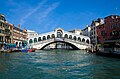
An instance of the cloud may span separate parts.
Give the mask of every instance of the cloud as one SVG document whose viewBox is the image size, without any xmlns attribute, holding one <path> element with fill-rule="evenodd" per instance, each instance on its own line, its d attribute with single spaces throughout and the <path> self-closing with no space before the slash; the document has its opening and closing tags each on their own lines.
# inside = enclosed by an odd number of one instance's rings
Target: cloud
<svg viewBox="0 0 120 79">
<path fill-rule="evenodd" d="M 38 14 L 39 18 L 37 18 L 37 20 L 39 24 L 37 25 L 41 26 L 45 26 L 43 27 L 42 28 L 41 32 L 43 32 L 48 31 L 52 29 L 52 31 L 54 27 L 55 28 L 58 24 L 59 23 L 55 23 L 55 21 L 51 20 L 50 19 L 52 18 L 47 16 L 59 6 L 59 2 L 56 2 L 52 4 L 47 7 L 44 11 L 40 12 L 40 14 Z M 40 31 L 38 29 L 42 27 L 36 27 L 38 28 L 37 31 Z M 50 27 L 49 29 L 47 28 Z M 57 22 L 58 21 L 56 21 L 56 22 Z"/>
<path fill-rule="evenodd" d="M 59 6 L 59 2 L 55 2 L 51 4 L 47 5 L 43 5 L 46 3 L 46 0 L 43 0 L 43 1 L 39 3 L 39 5 L 35 8 L 31 10 L 33 11 L 31 11 L 24 16 L 20 21 L 20 25 L 24 25 L 24 24 L 29 18 L 29 16 L 30 18 L 32 14 L 33 16 L 31 17 L 34 18 L 38 21 L 40 22 L 37 22 L 39 26 L 41 23 L 42 22 L 43 22 L 49 19 L 48 16 L 51 12 Z M 35 15 L 33 15 L 33 14 L 34 14 Z"/>
<path fill-rule="evenodd" d="M 40 17 L 43 18 L 47 17 L 50 12 L 51 12 L 58 7 L 59 3 L 57 2 L 55 3 L 54 3 L 48 7 L 45 11 L 42 12 Z"/>
<path fill-rule="evenodd" d="M 43 1 L 39 3 L 37 7 L 35 8 L 30 12 L 25 15 L 20 21 L 20 25 L 23 25 L 28 17 L 29 17 L 41 8 L 46 2 L 46 0 L 43 0 Z"/>
</svg>

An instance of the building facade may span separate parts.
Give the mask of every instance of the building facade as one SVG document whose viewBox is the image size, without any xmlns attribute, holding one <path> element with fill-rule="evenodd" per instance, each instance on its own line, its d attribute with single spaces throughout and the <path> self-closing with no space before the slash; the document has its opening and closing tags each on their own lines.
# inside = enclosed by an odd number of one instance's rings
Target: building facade
<svg viewBox="0 0 120 79">
<path fill-rule="evenodd" d="M 5 44 L 16 44 L 18 46 L 22 45 L 21 46 L 24 44 L 22 43 L 26 41 L 27 43 L 27 33 L 26 29 L 22 30 L 21 28 L 20 30 L 20 25 L 17 27 L 16 27 L 12 24 L 7 22 L 5 16 L 1 14 L 0 15 L 0 49 L 2 49 L 3 48 Z"/>
<path fill-rule="evenodd" d="M 86 26 L 82 31 L 82 34 L 85 36 L 91 37 L 90 36 L 91 27 L 87 25 Z"/>
<path fill-rule="evenodd" d="M 98 44 L 103 44 L 105 39 L 105 31 L 104 24 L 102 24 L 98 26 L 97 25 L 96 29 L 98 41 L 97 40 Z"/>
<path fill-rule="evenodd" d="M 67 31 L 78 35 L 82 35 L 82 30 L 78 29 L 74 29 L 74 30 Z"/>
<path fill-rule="evenodd" d="M 90 34 L 91 42 L 94 46 L 98 44 L 98 38 L 97 31 L 96 31 L 98 26 L 104 24 L 104 20 L 100 18 L 99 18 L 96 20 L 92 21 L 91 25 L 91 29 Z"/>
<path fill-rule="evenodd" d="M 12 34 L 13 38 L 12 43 L 16 44 L 18 46 L 23 46 L 23 43 L 26 42 L 27 42 L 27 30 L 25 28 L 24 30 L 20 29 L 20 25 L 18 25 L 18 27 L 13 26 L 13 34 L 12 32 L 13 36 Z"/>
<path fill-rule="evenodd" d="M 110 16 L 105 17 L 105 20 L 104 21 L 105 21 L 104 27 L 105 27 L 105 40 L 104 40 L 104 44 L 107 44 L 109 48 L 110 47 L 110 48 L 117 47 L 118 48 L 119 47 L 120 48 L 120 16 L 117 15 L 110 15 Z M 120 50 L 120 49 L 119 50 Z"/>
<path fill-rule="evenodd" d="M 31 38 L 33 37 L 37 37 L 39 34 L 36 32 L 31 30 L 27 30 L 27 39 Z M 32 43 L 36 41 L 37 40 L 31 41 L 33 40 L 29 41 L 27 40 L 28 42 L 29 44 L 29 42 Z"/>
<path fill-rule="evenodd" d="M 112 15 L 105 17 L 105 32 L 106 34 L 105 41 L 111 40 L 115 40 L 120 39 L 120 16 L 116 15 Z"/>
<path fill-rule="evenodd" d="M 11 38 L 12 33 L 13 25 L 7 22 L 4 15 L 0 14 L 0 49 L 3 49 L 1 48 L 5 45 L 3 44 L 11 43 L 12 41 L 12 36 Z"/>
</svg>

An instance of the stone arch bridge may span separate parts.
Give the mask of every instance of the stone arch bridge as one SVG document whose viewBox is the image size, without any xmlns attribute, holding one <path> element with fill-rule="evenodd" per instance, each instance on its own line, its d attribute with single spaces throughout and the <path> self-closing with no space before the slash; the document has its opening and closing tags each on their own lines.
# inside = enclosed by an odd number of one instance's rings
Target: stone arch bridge
<svg viewBox="0 0 120 79">
<path fill-rule="evenodd" d="M 86 36 L 81 35 L 77 35 L 77 34 L 65 31 L 63 29 L 60 28 L 56 29 L 54 31 L 42 34 L 37 35 L 39 36 L 28 38 L 28 44 L 32 46 L 34 48 L 39 49 L 43 49 L 47 46 L 53 43 L 59 42 L 68 44 L 69 45 L 74 49 L 89 49 L 91 46 L 90 42 L 90 38 Z"/>
</svg>

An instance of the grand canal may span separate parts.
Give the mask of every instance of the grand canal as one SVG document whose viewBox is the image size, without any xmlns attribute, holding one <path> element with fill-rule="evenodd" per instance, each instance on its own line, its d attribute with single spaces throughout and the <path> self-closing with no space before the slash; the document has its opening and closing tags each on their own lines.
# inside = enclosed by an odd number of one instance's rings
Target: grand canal
<svg viewBox="0 0 120 79">
<path fill-rule="evenodd" d="M 97 56 L 93 54 L 87 53 L 86 51 L 80 50 L 45 50 L 47 51 L 39 50 L 41 51 L 30 53 L 11 53 L 9 54 L 5 53 L 1 53 L 0 56 L 0 79 L 120 79 L 120 59 L 110 58 L 105 57 Z"/>
</svg>

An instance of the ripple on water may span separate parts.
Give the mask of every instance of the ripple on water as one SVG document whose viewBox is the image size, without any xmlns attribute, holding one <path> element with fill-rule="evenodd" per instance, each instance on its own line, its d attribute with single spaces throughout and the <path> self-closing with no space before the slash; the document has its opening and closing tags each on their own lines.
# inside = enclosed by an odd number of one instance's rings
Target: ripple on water
<svg viewBox="0 0 120 79">
<path fill-rule="evenodd" d="M 0 79 L 119 79 L 120 77 L 120 59 L 102 57 L 87 53 L 86 54 L 86 51 L 77 50 L 79 51 L 65 50 L 55 50 L 43 51 L 39 50 L 41 51 L 30 53 L 20 53 L 4 54 L 0 54 Z"/>
</svg>

